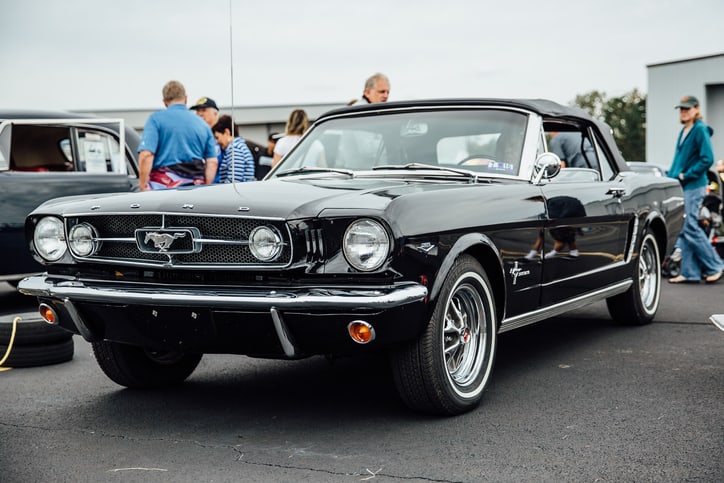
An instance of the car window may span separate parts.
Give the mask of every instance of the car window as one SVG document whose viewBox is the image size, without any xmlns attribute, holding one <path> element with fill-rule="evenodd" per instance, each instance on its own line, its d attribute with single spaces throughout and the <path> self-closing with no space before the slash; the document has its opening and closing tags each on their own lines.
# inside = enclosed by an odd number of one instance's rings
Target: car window
<svg viewBox="0 0 724 483">
<path fill-rule="evenodd" d="M 9 168 L 10 160 L 11 134 L 11 129 L 2 129 L 0 132 L 0 171 L 4 171 Z"/>
<path fill-rule="evenodd" d="M 613 169 L 614 164 L 612 160 L 608 154 L 602 148 L 601 142 L 594 136 L 594 143 L 595 151 L 598 157 L 603 180 L 611 180 L 615 175 L 617 171 Z"/>
<path fill-rule="evenodd" d="M 76 164 L 76 170 L 92 173 L 125 173 L 126 165 L 121 159 L 119 145 L 116 139 L 105 133 L 94 132 L 83 130 L 78 130 L 78 158 Z"/>
<path fill-rule="evenodd" d="M 63 125 L 18 124 L 13 124 L 11 129 L 4 129 L 1 135 L 4 144 L 10 145 L 8 149 L 0 149 L 8 159 L 6 169 L 25 172 L 78 172 L 126 174 L 128 169 L 127 162 L 121 153 L 120 146 L 116 138 L 108 132 Z"/>
<path fill-rule="evenodd" d="M 385 165 L 404 165 L 413 163 L 462 168 L 474 171 L 517 176 L 519 170 L 527 123 L 527 115 L 518 111 L 491 110 L 399 113 L 360 118 L 334 118 L 314 127 L 287 156 L 279 167 L 278 173 L 303 167 L 321 167 L 352 170 L 368 170 Z"/>
<path fill-rule="evenodd" d="M 571 181 L 598 181 L 611 179 L 613 172 L 610 162 L 606 157 L 600 146 L 600 142 L 596 138 L 591 129 L 567 123 L 555 123 L 545 122 L 545 133 L 549 151 L 555 153 L 564 162 L 564 168 L 554 181 L 560 182 Z"/>
</svg>

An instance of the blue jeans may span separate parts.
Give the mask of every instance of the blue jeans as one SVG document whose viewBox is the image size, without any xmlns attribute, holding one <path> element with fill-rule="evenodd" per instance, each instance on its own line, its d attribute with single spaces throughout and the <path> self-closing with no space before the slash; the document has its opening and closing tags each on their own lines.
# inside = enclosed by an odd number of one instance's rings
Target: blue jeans
<svg viewBox="0 0 724 483">
<path fill-rule="evenodd" d="M 681 274 L 688 280 L 699 280 L 704 276 L 714 275 L 724 270 L 724 263 L 706 236 L 703 230 L 698 223 L 698 210 L 706 192 L 704 187 L 684 190 L 685 216 L 684 224 L 675 245 L 682 249 Z"/>
</svg>

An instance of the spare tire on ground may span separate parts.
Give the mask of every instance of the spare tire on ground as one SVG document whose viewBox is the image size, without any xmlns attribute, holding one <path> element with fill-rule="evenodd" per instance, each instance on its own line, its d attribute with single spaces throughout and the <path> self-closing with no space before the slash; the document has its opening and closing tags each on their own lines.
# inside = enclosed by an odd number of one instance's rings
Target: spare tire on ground
<svg viewBox="0 0 724 483">
<path fill-rule="evenodd" d="M 74 343 L 72 338 L 65 341 L 47 344 L 31 345 L 13 345 L 9 355 L 1 367 L 21 368 L 26 367 L 32 367 L 55 364 L 69 361 L 73 358 L 74 352 Z M 0 359 L 7 353 L 7 346 L 0 345 Z"/>
<path fill-rule="evenodd" d="M 15 324 L 15 335 L 9 355 L 2 363 L 2 367 L 31 367 L 65 362 L 72 359 L 74 351 L 74 347 L 72 338 L 73 334 L 57 326 L 51 325 L 42 320 L 37 313 L 30 313 L 0 316 L 0 362 L 6 356 L 12 335 L 15 318 L 20 317 Z"/>
</svg>

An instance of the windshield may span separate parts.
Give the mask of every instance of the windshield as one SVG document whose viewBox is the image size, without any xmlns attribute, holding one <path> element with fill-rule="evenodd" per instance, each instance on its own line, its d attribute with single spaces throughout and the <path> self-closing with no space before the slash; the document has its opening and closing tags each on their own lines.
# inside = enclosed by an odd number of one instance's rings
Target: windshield
<svg viewBox="0 0 724 483">
<path fill-rule="evenodd" d="M 455 168 L 488 174 L 518 176 L 527 120 L 527 115 L 516 111 L 488 109 L 484 110 L 460 110 L 413 112 L 396 112 L 344 118 L 334 118 L 316 125 L 308 134 L 279 164 L 272 176 L 284 176 L 331 170 L 367 171 L 386 166 L 411 165 L 415 168 L 424 169 L 424 165 L 446 168 Z"/>
</svg>

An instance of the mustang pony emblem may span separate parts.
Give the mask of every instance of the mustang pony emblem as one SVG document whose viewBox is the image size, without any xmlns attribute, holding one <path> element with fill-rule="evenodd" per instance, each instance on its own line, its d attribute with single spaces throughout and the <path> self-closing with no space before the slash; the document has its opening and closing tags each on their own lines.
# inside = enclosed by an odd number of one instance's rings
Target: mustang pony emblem
<svg viewBox="0 0 724 483">
<path fill-rule="evenodd" d="M 181 238 L 186 236 L 186 233 L 182 232 L 166 233 L 150 232 L 145 234 L 144 243 L 148 243 L 150 239 L 153 243 L 154 247 L 158 249 L 160 253 L 168 250 L 176 239 Z"/>
</svg>

